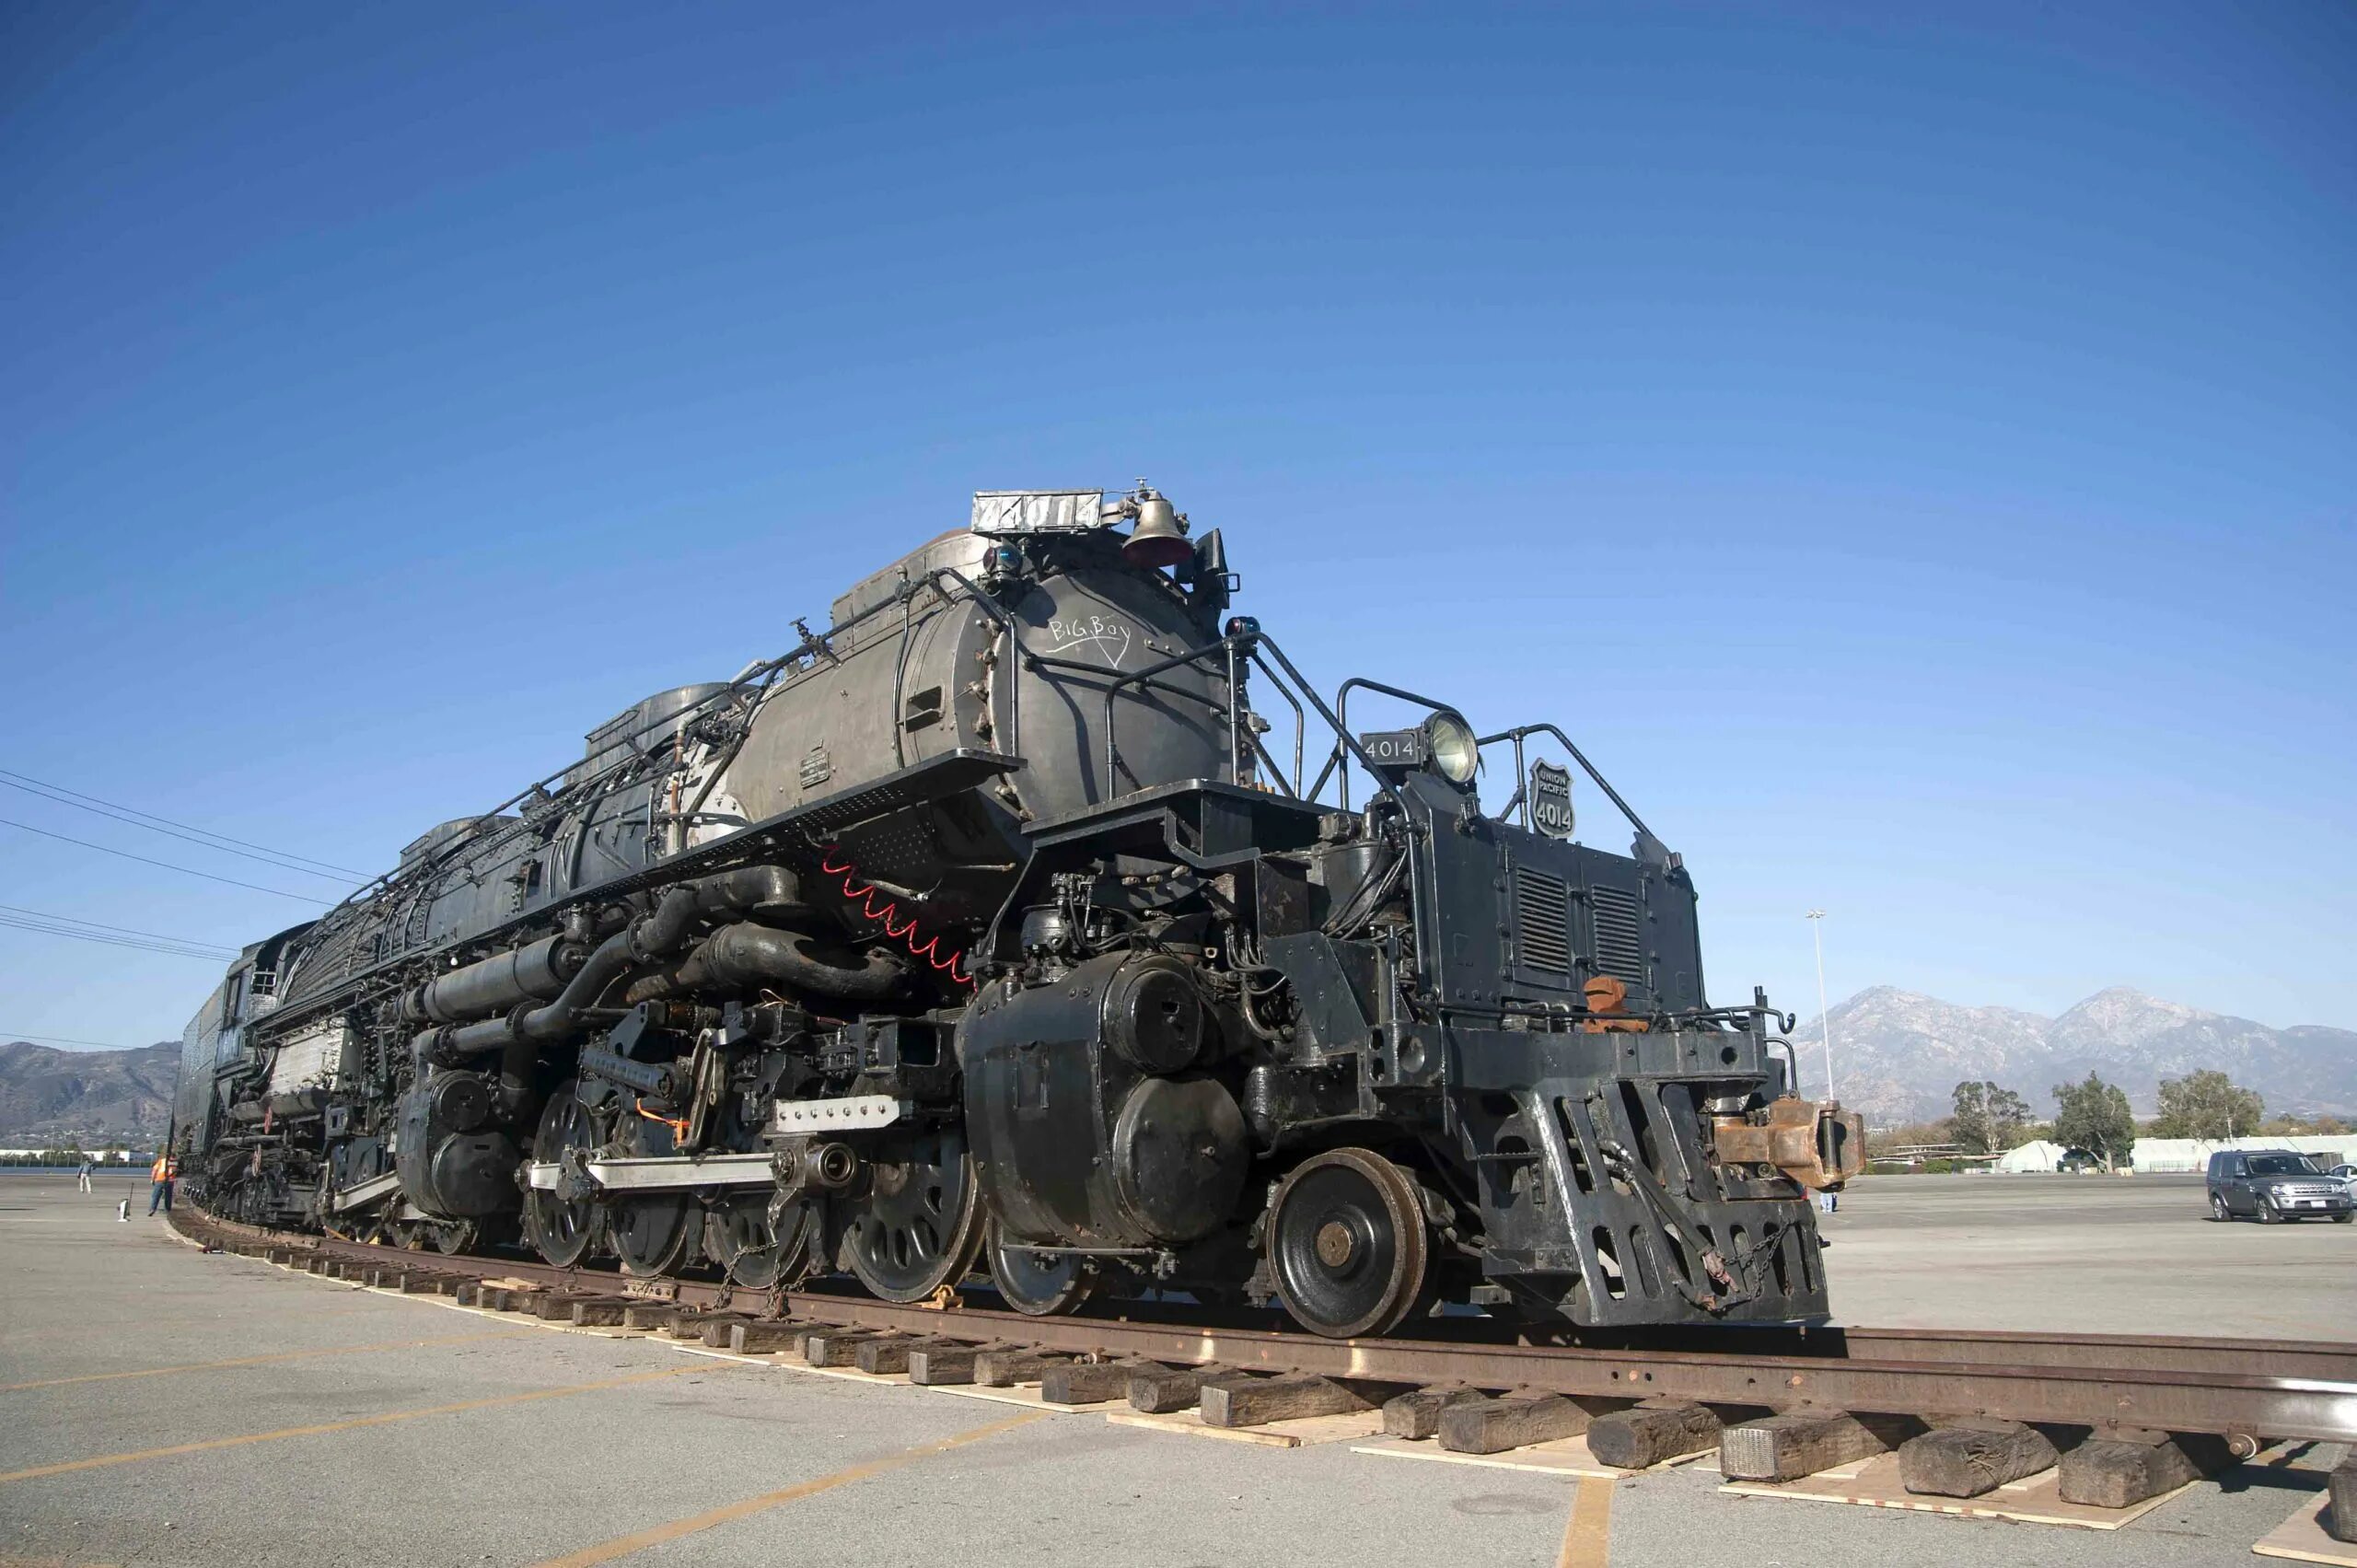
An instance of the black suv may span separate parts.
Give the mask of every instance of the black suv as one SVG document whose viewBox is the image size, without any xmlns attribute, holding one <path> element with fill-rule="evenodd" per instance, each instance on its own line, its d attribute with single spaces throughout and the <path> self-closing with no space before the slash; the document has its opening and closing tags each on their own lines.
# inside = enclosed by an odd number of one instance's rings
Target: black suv
<svg viewBox="0 0 2357 1568">
<path fill-rule="evenodd" d="M 2319 1172 L 2305 1156 L 2291 1151 L 2234 1150 L 2212 1153 L 2208 1165 L 2207 1186 L 2212 1219 L 2222 1221 L 2250 1214 L 2268 1225 L 2303 1217 L 2328 1217 L 2336 1223 L 2350 1223 L 2357 1207 L 2343 1184 Z"/>
</svg>

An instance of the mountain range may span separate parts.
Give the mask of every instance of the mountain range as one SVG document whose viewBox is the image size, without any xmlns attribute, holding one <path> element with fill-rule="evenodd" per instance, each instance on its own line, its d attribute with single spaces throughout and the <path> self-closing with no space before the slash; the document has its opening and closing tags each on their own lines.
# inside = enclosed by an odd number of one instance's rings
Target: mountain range
<svg viewBox="0 0 2357 1568">
<path fill-rule="evenodd" d="M 20 1041 L 0 1043 L 0 1144 L 26 1147 L 79 1140 L 87 1145 L 121 1142 L 138 1148 L 160 1141 L 168 1131 L 181 1046 L 178 1040 L 128 1050 L 67 1051 Z"/>
<path fill-rule="evenodd" d="M 2103 991 L 2053 1017 L 2001 1007 L 1971 1007 L 1883 985 L 1862 992 L 1830 1009 L 1834 1077 L 1841 1099 L 1878 1126 L 1947 1115 L 1957 1081 L 1986 1078 L 2022 1094 L 2040 1115 L 2052 1113 L 2050 1087 L 2095 1074 L 2123 1087 L 2140 1115 L 2154 1111 L 2160 1080 L 2212 1067 L 2263 1095 L 2270 1113 L 2357 1115 L 2357 1031 L 2316 1026 L 2277 1028 L 2117 988 Z M 60 1139 L 150 1143 L 167 1132 L 180 1047 L 177 1041 L 125 1051 L 64 1051 L 20 1041 L 0 1044 L 0 1143 L 29 1144 Z M 1812 1019 L 1794 1031 L 1805 1092 L 1820 1093 L 1824 1083 L 1820 1025 Z"/>
<path fill-rule="evenodd" d="M 2159 999 L 2126 987 L 2103 990 L 2054 1017 L 2001 1007 L 1970 1007 L 1884 985 L 1864 991 L 1829 1009 L 1834 1081 L 1844 1104 L 1865 1111 L 1874 1126 L 1932 1120 L 1949 1114 L 1955 1084 L 1982 1078 L 2021 1094 L 2039 1115 L 2052 1114 L 2051 1086 L 2083 1079 L 2091 1072 L 2122 1087 L 2140 1116 L 2155 1112 L 2159 1082 L 2207 1067 L 2263 1096 L 2269 1114 L 2357 1114 L 2357 1031 L 2317 1026 L 2274 1028 Z M 1824 1080 L 1821 1025 L 1813 1019 L 1793 1031 L 1806 1092 L 1820 1092 Z"/>
</svg>

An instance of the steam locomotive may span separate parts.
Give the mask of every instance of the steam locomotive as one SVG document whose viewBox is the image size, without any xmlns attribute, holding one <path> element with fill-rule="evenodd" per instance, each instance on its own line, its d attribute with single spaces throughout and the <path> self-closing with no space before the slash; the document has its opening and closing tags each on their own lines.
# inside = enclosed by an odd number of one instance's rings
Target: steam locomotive
<svg viewBox="0 0 2357 1568">
<path fill-rule="evenodd" d="M 453 1251 L 525 1246 L 558 1266 L 611 1256 L 633 1276 L 712 1270 L 755 1292 L 839 1272 L 894 1302 L 942 1296 L 978 1269 L 1021 1312 L 1071 1312 L 1094 1295 L 1189 1291 L 1202 1302 L 1274 1304 L 1320 1335 L 1383 1335 L 1440 1309 L 1579 1325 L 1813 1318 L 1827 1304 L 1810 1194 L 1857 1171 L 1857 1119 L 1805 1098 L 1768 1003 L 1706 1002 L 1690 877 L 1557 727 L 1533 724 L 1480 738 L 1448 704 L 1361 678 L 1325 699 L 1252 617 L 1234 615 L 1226 548 L 1143 483 L 1134 492 L 983 492 L 970 521 L 853 587 L 791 651 L 725 680 L 660 691 L 589 733 L 585 756 L 488 812 L 443 823 L 405 848 L 397 867 L 323 916 L 249 947 L 187 1028 L 174 1132 L 195 1199 L 224 1216 Z M 1626 856 L 1575 841 L 1570 763 L 1631 823 Z M 1413 727 L 1356 734 L 1346 721 L 1353 694 L 1424 714 Z M 1513 760 L 1511 797 L 1487 812 L 1478 793 L 1485 753 Z"/>
</svg>

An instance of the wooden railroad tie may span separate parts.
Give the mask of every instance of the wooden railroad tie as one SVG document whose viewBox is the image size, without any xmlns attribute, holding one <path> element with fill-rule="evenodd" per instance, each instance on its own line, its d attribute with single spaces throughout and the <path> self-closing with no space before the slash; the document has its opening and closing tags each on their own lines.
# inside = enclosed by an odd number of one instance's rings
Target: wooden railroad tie
<svg viewBox="0 0 2357 1568">
<path fill-rule="evenodd" d="M 2329 1475 L 2328 1481 L 2328 1503 L 2323 1514 L 2323 1524 L 2328 1534 L 2337 1540 L 2357 1543 L 2357 1452 L 2352 1452 Z"/>
<path fill-rule="evenodd" d="M 2065 1502 L 2122 1509 L 2225 1468 L 2233 1461 L 2230 1449 L 2223 1438 L 2135 1429 L 2099 1431 L 2061 1456 L 2058 1491 Z"/>
<path fill-rule="evenodd" d="M 797 1348 L 804 1360 L 814 1367 L 850 1367 L 854 1365 L 859 1346 L 887 1335 L 873 1330 L 829 1327 L 805 1330 Z"/>
<path fill-rule="evenodd" d="M 1204 1384 L 1200 1396 L 1201 1419 L 1206 1426 L 1227 1428 L 1255 1426 L 1275 1422 L 1375 1410 L 1399 1390 L 1397 1385 L 1357 1385 L 1314 1375 L 1282 1375 L 1250 1379 L 1223 1379 Z"/>
<path fill-rule="evenodd" d="M 1722 1473 L 1730 1481 L 1786 1482 L 1887 1452 L 1924 1431 L 1922 1423 L 1911 1418 L 1831 1411 L 1801 1411 L 1772 1415 L 1725 1427 L 1719 1441 Z"/>
<path fill-rule="evenodd" d="M 1668 1460 L 1713 1448 L 1720 1439 L 1722 1424 L 1719 1415 L 1701 1404 L 1665 1399 L 1648 1400 L 1632 1408 L 1596 1416 L 1585 1435 L 1591 1455 L 1604 1464 L 1624 1469 L 1644 1469 Z"/>
<path fill-rule="evenodd" d="M 1898 1448 L 1901 1483 L 1910 1493 L 1960 1498 L 1979 1497 L 2004 1484 L 2054 1467 L 2059 1458 L 2056 1443 L 2043 1431 L 2025 1423 L 1980 1418 L 1939 1419 L 1930 1430 L 1907 1441 Z"/>
<path fill-rule="evenodd" d="M 975 1379 L 975 1365 L 981 1347 L 970 1344 L 950 1343 L 910 1349 L 906 1367 L 911 1383 L 921 1386 L 945 1386 L 971 1384 Z"/>
<path fill-rule="evenodd" d="M 1002 1349 L 984 1350 L 974 1359 L 972 1382 L 981 1387 L 1010 1387 L 1022 1383 L 1038 1381 L 1051 1368 L 1073 1360 L 1071 1355 L 1026 1348 Z"/>
<path fill-rule="evenodd" d="M 1513 1396 L 1463 1402 L 1445 1407 L 1438 1417 L 1437 1436 L 1442 1448 L 1455 1453 L 1490 1454 L 1585 1433 L 1595 1418 L 1588 1406 L 1572 1398 L 1551 1394 L 1533 1397 Z"/>
<path fill-rule="evenodd" d="M 1198 1406 L 1202 1388 L 1215 1381 L 1246 1379 L 1253 1376 L 1227 1367 L 1213 1365 L 1132 1373 L 1127 1384 L 1128 1399 L 1133 1409 L 1145 1413 L 1171 1413 Z"/>
<path fill-rule="evenodd" d="M 1385 1435 L 1413 1440 L 1428 1440 L 1436 1434 L 1442 1411 L 1450 1406 L 1479 1401 L 1489 1398 L 1479 1390 L 1464 1388 L 1414 1389 L 1387 1400 L 1383 1406 Z"/>
<path fill-rule="evenodd" d="M 1041 1400 L 1048 1404 L 1078 1405 L 1126 1399 L 1132 1376 L 1167 1372 L 1170 1369 L 1162 1364 L 1133 1359 L 1111 1361 L 1071 1362 L 1050 1367 L 1041 1377 Z"/>
<path fill-rule="evenodd" d="M 853 1365 L 858 1371 L 871 1375 L 907 1374 L 911 1369 L 912 1356 L 919 1353 L 938 1353 L 961 1348 L 961 1342 L 930 1336 L 897 1335 L 862 1341 L 853 1347 Z"/>
</svg>

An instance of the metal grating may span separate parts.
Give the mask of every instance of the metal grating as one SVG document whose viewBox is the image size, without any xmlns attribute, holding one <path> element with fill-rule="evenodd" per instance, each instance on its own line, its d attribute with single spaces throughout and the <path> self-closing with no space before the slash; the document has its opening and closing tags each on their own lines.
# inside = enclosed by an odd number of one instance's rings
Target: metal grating
<svg viewBox="0 0 2357 1568">
<path fill-rule="evenodd" d="M 1620 889 L 1600 886 L 1588 889 L 1593 918 L 1594 948 L 1592 958 L 1596 972 L 1616 977 L 1634 984 L 1643 984 L 1646 979 L 1638 902 L 1633 895 Z"/>
<path fill-rule="evenodd" d="M 1520 865 L 1513 873 L 1518 960 L 1526 967 L 1568 973 L 1571 962 L 1568 889 L 1561 878 Z"/>
</svg>

